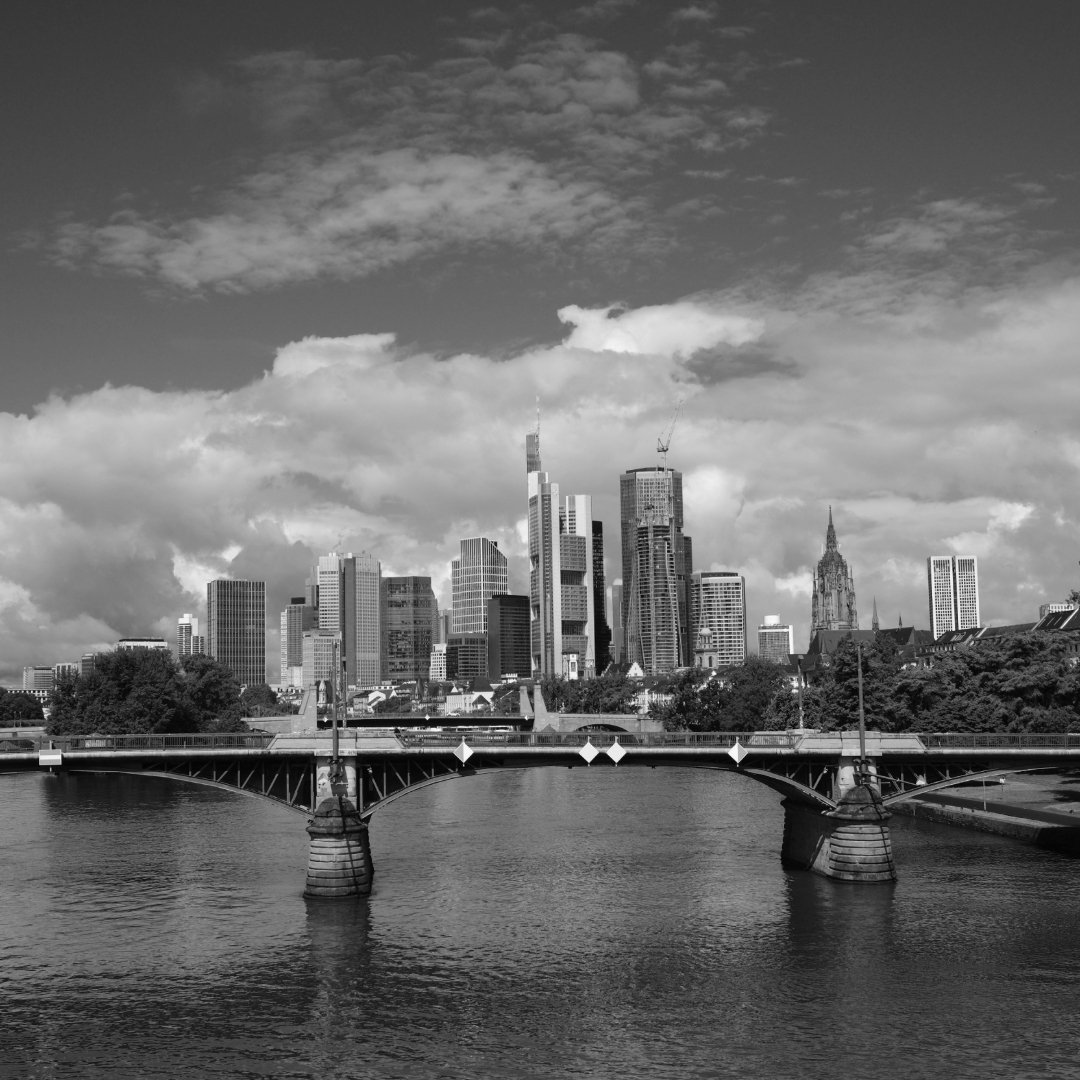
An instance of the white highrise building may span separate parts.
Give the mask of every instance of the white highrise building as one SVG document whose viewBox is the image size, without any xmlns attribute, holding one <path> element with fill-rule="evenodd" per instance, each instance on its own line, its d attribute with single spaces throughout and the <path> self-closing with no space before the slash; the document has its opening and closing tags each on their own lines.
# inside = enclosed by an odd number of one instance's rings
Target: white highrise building
<svg viewBox="0 0 1080 1080">
<path fill-rule="evenodd" d="M 794 652 L 793 641 L 793 627 L 788 624 L 782 624 L 779 615 L 765 615 L 762 623 L 758 628 L 758 655 L 762 659 L 781 664 L 787 664 L 790 655 Z"/>
<path fill-rule="evenodd" d="M 929 612 L 932 633 L 935 639 L 950 631 L 974 628 L 980 626 L 977 560 L 976 556 L 930 556 L 927 561 Z"/>
<path fill-rule="evenodd" d="M 696 662 L 704 666 L 724 667 L 745 663 L 747 651 L 747 635 L 745 589 L 745 579 L 735 571 L 698 571 L 691 575 L 691 597 L 692 619 L 698 641 Z M 706 645 L 705 654 L 714 660 L 711 665 L 701 660 L 702 645 Z"/>
<path fill-rule="evenodd" d="M 177 650 L 176 654 L 178 659 L 188 655 L 201 655 L 206 653 L 205 637 L 199 632 L 199 619 L 191 614 L 185 613 L 179 619 L 177 625 Z"/>
<path fill-rule="evenodd" d="M 303 687 L 303 634 L 318 627 L 317 612 L 313 605 L 309 604 L 305 596 L 291 598 L 288 606 L 281 612 L 279 645 L 280 651 L 280 685 L 285 686 Z"/>
</svg>

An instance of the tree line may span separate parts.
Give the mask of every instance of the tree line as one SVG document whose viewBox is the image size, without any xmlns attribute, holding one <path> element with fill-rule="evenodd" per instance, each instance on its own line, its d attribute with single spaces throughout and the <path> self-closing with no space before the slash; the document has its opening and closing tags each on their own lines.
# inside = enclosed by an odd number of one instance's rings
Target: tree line
<svg viewBox="0 0 1080 1080">
<path fill-rule="evenodd" d="M 810 675 L 800 697 L 791 691 L 787 670 L 754 657 L 730 671 L 724 685 L 698 670 L 679 673 L 671 688 L 672 699 L 652 713 L 672 730 L 782 730 L 803 725 L 820 730 L 854 729 L 859 721 L 859 656 L 860 650 L 866 727 L 880 731 L 1058 733 L 1080 730 L 1080 678 L 1075 635 L 1041 632 L 984 639 L 977 645 L 931 656 L 914 666 L 890 639 L 882 636 L 859 650 L 851 638 L 842 642 Z"/>
<path fill-rule="evenodd" d="M 93 667 L 83 675 L 62 675 L 53 689 L 46 729 L 50 735 L 63 735 L 220 732 L 246 731 L 243 716 L 262 715 L 277 706 L 277 696 L 266 683 L 242 689 L 231 668 L 206 655 L 183 656 L 179 662 L 166 650 L 116 650 L 95 655 Z"/>
<path fill-rule="evenodd" d="M 21 724 L 29 724 L 40 723 L 43 717 L 42 707 L 37 698 L 27 692 L 11 691 L 0 687 L 0 726 L 15 726 Z"/>
</svg>

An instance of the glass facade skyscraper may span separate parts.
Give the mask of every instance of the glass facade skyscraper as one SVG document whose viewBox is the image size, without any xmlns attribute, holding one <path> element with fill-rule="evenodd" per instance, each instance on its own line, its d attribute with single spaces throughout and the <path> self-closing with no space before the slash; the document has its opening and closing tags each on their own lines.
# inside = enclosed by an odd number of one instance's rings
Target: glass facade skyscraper
<svg viewBox="0 0 1080 1080">
<path fill-rule="evenodd" d="M 451 566 L 451 633 L 455 635 L 487 633 L 487 601 L 492 595 L 505 594 L 508 590 L 508 566 L 506 556 L 500 552 L 496 543 L 483 536 L 459 540 L 459 558 L 453 560 Z"/>
<path fill-rule="evenodd" d="M 694 652 L 694 629 L 691 608 L 692 540 L 683 534 L 682 473 L 664 466 L 629 470 L 620 477 L 620 510 L 622 565 L 622 617 L 626 661 L 639 664 L 647 675 L 660 674 L 691 663 Z"/>
<path fill-rule="evenodd" d="M 210 655 L 230 668 L 244 687 L 266 683 L 266 622 L 265 581 L 217 579 L 207 584 L 207 646 Z"/>
</svg>

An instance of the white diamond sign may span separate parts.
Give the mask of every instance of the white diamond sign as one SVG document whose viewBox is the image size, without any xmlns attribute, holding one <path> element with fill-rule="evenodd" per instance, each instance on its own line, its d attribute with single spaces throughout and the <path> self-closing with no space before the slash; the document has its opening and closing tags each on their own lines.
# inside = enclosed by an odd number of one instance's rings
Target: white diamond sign
<svg viewBox="0 0 1080 1080">
<path fill-rule="evenodd" d="M 606 751 L 610 759 L 617 765 L 625 755 L 626 751 L 616 739 Z"/>
<path fill-rule="evenodd" d="M 591 742 L 588 738 L 586 742 L 579 751 L 580 756 L 590 765 L 592 761 L 600 752 Z"/>
<path fill-rule="evenodd" d="M 728 752 L 729 756 L 739 765 L 749 752 L 746 748 L 741 745 L 737 738 L 735 742 Z"/>
<path fill-rule="evenodd" d="M 473 755 L 473 751 L 466 743 L 463 738 L 461 742 L 453 751 L 455 757 L 457 757 L 462 764 L 465 764 L 469 758 Z"/>
</svg>

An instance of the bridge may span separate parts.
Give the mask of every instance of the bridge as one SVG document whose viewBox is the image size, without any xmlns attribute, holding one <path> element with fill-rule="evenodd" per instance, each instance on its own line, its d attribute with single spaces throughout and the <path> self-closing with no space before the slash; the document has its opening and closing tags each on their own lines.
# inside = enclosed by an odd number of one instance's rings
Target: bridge
<svg viewBox="0 0 1080 1080">
<path fill-rule="evenodd" d="M 1080 766 L 1080 735 L 934 734 L 860 732 L 638 732 L 595 730 L 522 732 L 487 729 L 453 732 L 417 729 L 346 730 L 275 735 L 132 735 L 53 738 L 39 750 L 4 752 L 0 767 L 136 773 L 217 786 L 272 800 L 308 817 L 311 841 L 307 893 L 313 896 L 353 895 L 369 891 L 373 873 L 368 842 L 368 823 L 378 809 L 414 789 L 495 769 L 549 767 L 613 768 L 674 766 L 737 772 L 780 793 L 786 817 L 781 857 L 789 864 L 851 881 L 888 881 L 896 878 L 887 826 L 890 805 L 965 781 L 1038 768 Z"/>
</svg>

